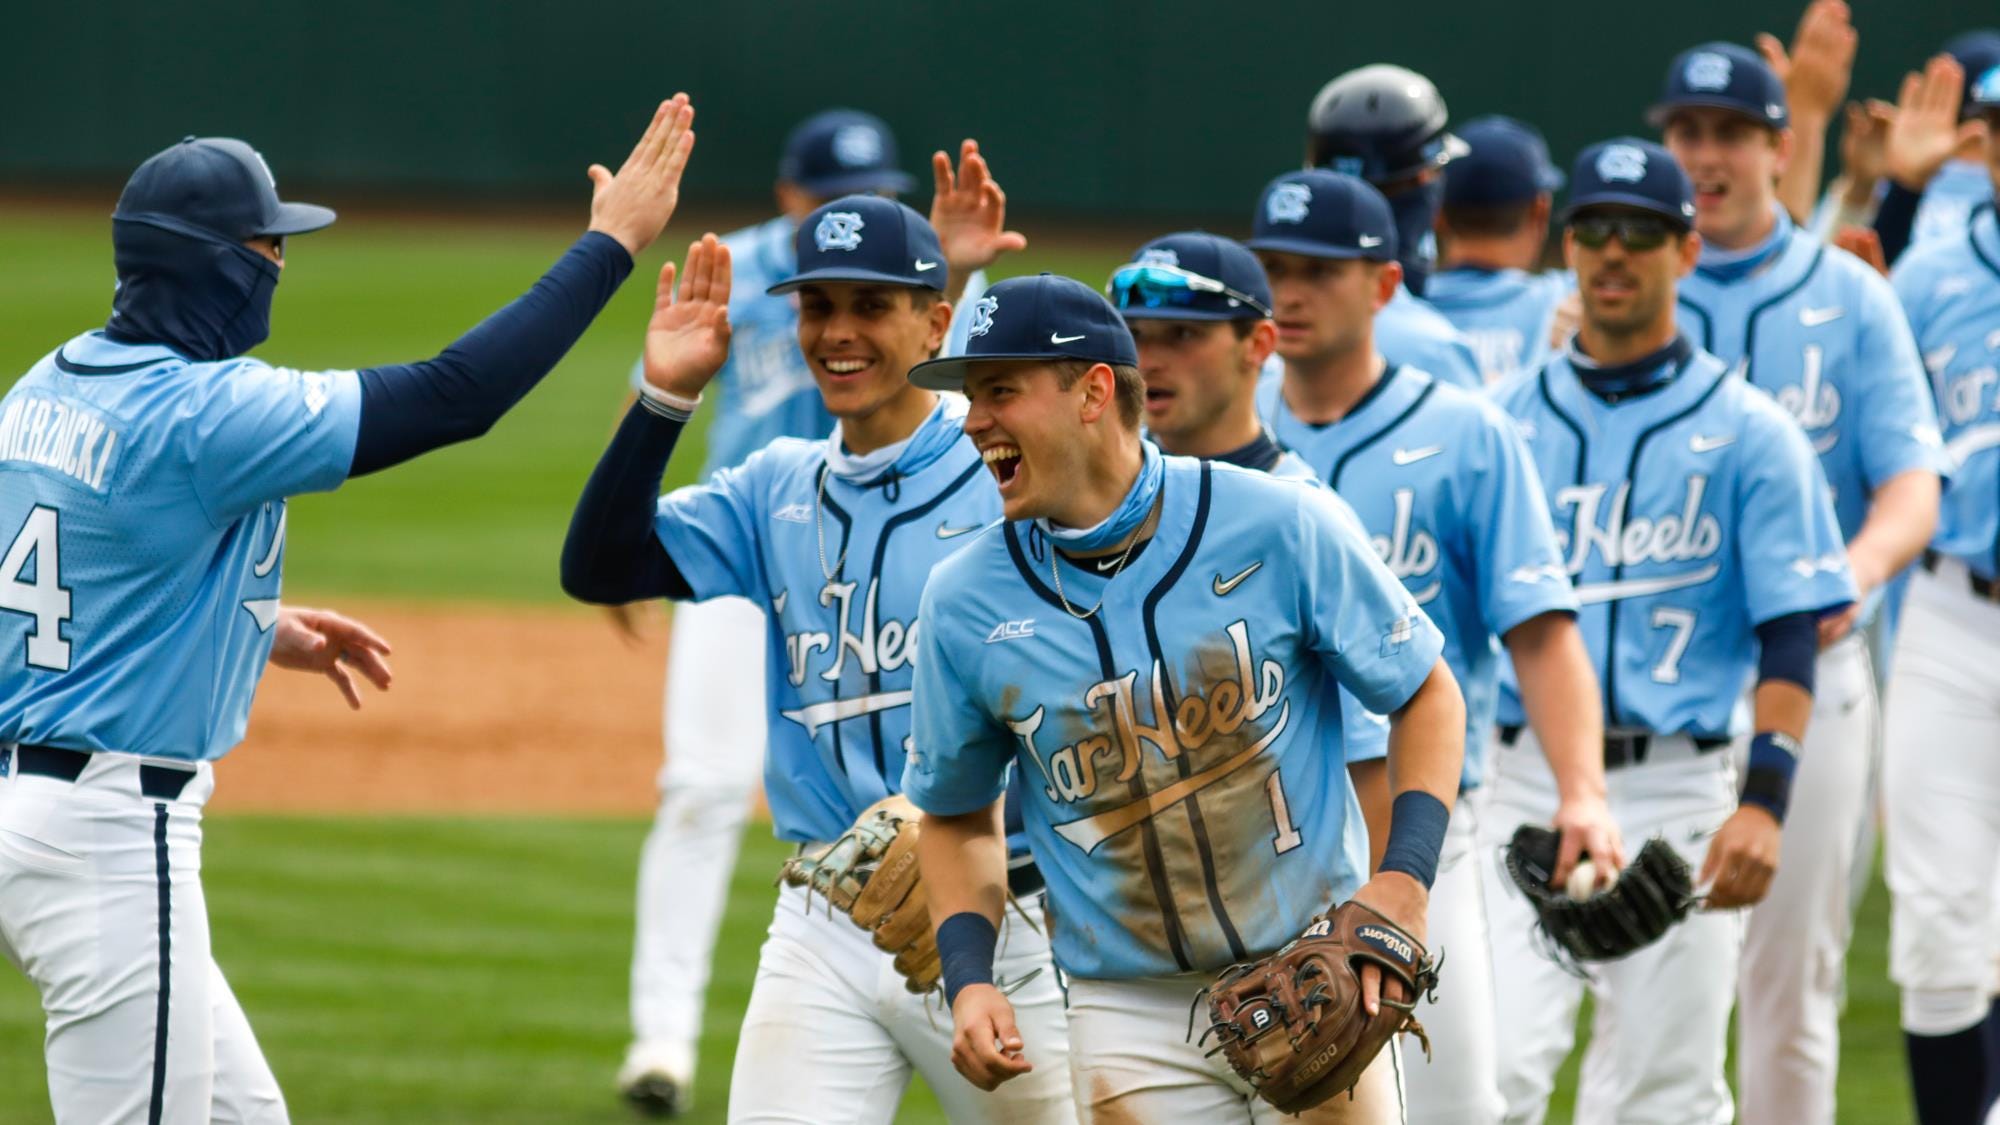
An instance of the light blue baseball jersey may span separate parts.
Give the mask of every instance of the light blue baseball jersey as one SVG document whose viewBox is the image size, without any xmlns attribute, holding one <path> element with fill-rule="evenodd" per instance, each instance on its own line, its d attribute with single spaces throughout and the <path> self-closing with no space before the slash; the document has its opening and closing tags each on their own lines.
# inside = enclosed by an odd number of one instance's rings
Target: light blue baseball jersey
<svg viewBox="0 0 2000 1125">
<path fill-rule="evenodd" d="M 1399 285 L 1393 298 L 1375 315 L 1374 328 L 1375 348 L 1392 363 L 1432 373 L 1437 379 L 1475 390 L 1485 385 L 1478 359 L 1466 337 L 1425 300 L 1415 296 L 1404 286 Z"/>
<path fill-rule="evenodd" d="M 1058 558 L 1028 522 L 991 528 L 935 570 L 924 593 L 916 692 L 916 744 L 904 777 L 905 792 L 922 808 L 947 815 L 979 809 L 998 799 L 1018 759 L 1028 835 L 1047 888 L 1055 957 L 1066 972 L 1085 978 L 1125 978 L 1211 970 L 1277 949 L 1316 912 L 1350 896 L 1367 877 L 1366 831 L 1345 768 L 1336 680 L 1373 710 L 1388 713 L 1407 703 L 1435 664 L 1443 639 L 1322 490 L 1227 465 L 1167 457 L 1158 531 L 1145 549 L 1109 581 Z M 1063 596 L 1075 607 L 1103 606 L 1085 621 L 1064 609 Z M 1049 567 L 1063 567 L 1059 597 Z"/>
<path fill-rule="evenodd" d="M 195 761 L 219 758 L 243 738 L 255 687 L 271 649 L 279 605 L 287 496 L 338 487 L 353 462 L 360 415 L 360 382 L 353 371 L 304 373 L 246 358 L 194 363 L 159 345 L 122 345 L 94 331 L 73 339 L 35 364 L 0 401 L 0 699 L 0 740 Z"/>
<path fill-rule="evenodd" d="M 1565 565 L 1582 606 L 1578 621 L 1603 690 L 1606 728 L 1722 738 L 1748 732 L 1737 707 L 1753 675 L 1758 647 L 1755 626 L 1788 614 L 1825 611 L 1855 597 L 1843 543 L 1818 461 L 1800 426 L 1769 396 L 1730 374 L 1721 360 L 1695 349 L 1673 379 L 1660 389 L 1608 403 L 1583 386 L 1567 352 L 1495 389 L 1496 401 L 1520 421 L 1545 486 Z M 1516 688 L 1503 682 L 1498 718 L 1503 725 L 1525 721 Z"/>
<path fill-rule="evenodd" d="M 2000 579 L 2000 227 L 1990 206 L 1975 214 L 1967 231 L 1955 240 L 1942 239 L 1911 250 L 1896 265 L 1892 278 L 1923 355 L 1942 421 L 1947 450 L 1956 466 L 1951 486 L 1945 493 L 1933 548 L 1965 562 L 1978 576 Z"/>
<path fill-rule="evenodd" d="M 1982 161 L 1954 159 L 1946 163 L 1926 186 L 1912 224 L 1910 243 L 1912 248 L 1934 241 L 1954 241 L 1962 237 L 1975 211 L 1994 202 L 1993 180 L 1987 167 Z"/>
<path fill-rule="evenodd" d="M 1000 499 L 972 444 L 962 436 L 963 405 L 946 399 L 914 434 L 892 468 L 859 483 L 828 471 L 827 442 L 782 438 L 704 483 L 676 490 L 660 500 L 655 525 L 658 537 L 699 600 L 726 595 L 746 596 L 767 610 L 769 737 L 764 783 L 778 836 L 795 841 L 832 840 L 869 805 L 898 789 L 910 726 L 911 662 L 917 651 L 918 597 L 932 568 L 1000 515 Z"/>
<path fill-rule="evenodd" d="M 1948 472 L 1934 408 L 1908 322 L 1888 283 L 1859 259 L 1794 230 L 1770 263 L 1728 284 L 1697 271 L 1680 281 L 1680 325 L 1691 340 L 1777 399 L 1806 431 L 1831 486 L 1842 536 L 1851 539 L 1865 520 L 1871 495 L 1886 480 L 1908 470 Z"/>
<path fill-rule="evenodd" d="M 1444 653 L 1466 700 L 1467 734 L 1462 788 L 1473 789 L 1483 782 L 1487 737 L 1494 720 L 1502 658 L 1498 637 L 1542 613 L 1577 611 L 1534 464 L 1514 422 L 1483 396 L 1438 381 L 1420 370 L 1394 366 L 1339 422 L 1310 426 L 1291 413 L 1278 386 L 1259 390 L 1260 413 L 1281 444 L 1301 455 L 1357 513 L 1378 556 L 1443 632 Z"/>
<path fill-rule="evenodd" d="M 1469 341 L 1485 383 L 1492 383 L 1541 364 L 1551 351 L 1550 339 L 1558 306 L 1574 288 L 1573 277 L 1565 271 L 1531 273 L 1516 269 L 1497 270 L 1471 267 L 1460 267 L 1434 274 L 1427 286 L 1425 299 Z"/>
</svg>

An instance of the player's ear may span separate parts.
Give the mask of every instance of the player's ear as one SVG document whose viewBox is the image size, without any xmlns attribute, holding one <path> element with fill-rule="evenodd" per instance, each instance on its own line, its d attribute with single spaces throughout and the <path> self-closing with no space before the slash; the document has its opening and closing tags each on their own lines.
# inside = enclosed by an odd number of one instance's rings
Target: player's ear
<svg viewBox="0 0 2000 1125">
<path fill-rule="evenodd" d="M 1108 364 L 1094 363 L 1085 371 L 1080 380 L 1083 392 L 1080 401 L 1080 420 L 1087 425 L 1094 425 L 1114 406 L 1116 395 L 1116 374 Z"/>
<path fill-rule="evenodd" d="M 1772 131 L 1771 143 L 1776 150 L 1774 174 L 1781 177 L 1784 173 L 1795 153 L 1795 134 L 1791 128 Z"/>
<path fill-rule="evenodd" d="M 1700 255 L 1702 243 L 1698 233 L 1691 229 L 1682 238 L 1680 245 L 1680 266 L 1677 276 L 1686 277 L 1693 271 Z"/>
<path fill-rule="evenodd" d="M 929 354 L 935 357 L 941 351 L 949 331 L 953 314 L 953 307 L 949 301 L 939 298 L 931 301 L 928 310 L 928 334 L 927 345 Z"/>
<path fill-rule="evenodd" d="M 1243 340 L 1243 356 L 1251 373 L 1259 373 L 1275 349 L 1277 330 L 1274 320 L 1266 318 L 1255 322 L 1249 334 Z"/>
<path fill-rule="evenodd" d="M 1377 276 L 1377 289 L 1372 306 L 1377 313 L 1393 299 L 1403 279 L 1403 270 L 1399 261 L 1392 260 L 1379 264 Z"/>
<path fill-rule="evenodd" d="M 1576 268 L 1575 244 L 1570 230 L 1566 225 L 1561 232 L 1561 242 L 1564 265 L 1573 272 Z"/>
</svg>

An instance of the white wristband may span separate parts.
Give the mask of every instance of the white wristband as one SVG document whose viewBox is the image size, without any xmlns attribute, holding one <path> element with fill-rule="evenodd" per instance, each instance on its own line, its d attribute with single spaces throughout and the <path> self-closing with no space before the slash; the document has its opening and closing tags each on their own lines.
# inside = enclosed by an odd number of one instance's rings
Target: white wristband
<svg viewBox="0 0 2000 1125">
<path fill-rule="evenodd" d="M 683 420 L 691 416 L 702 400 L 702 395 L 690 399 L 662 390 L 647 383 L 641 383 L 639 389 L 642 402 L 653 412 Z"/>
</svg>

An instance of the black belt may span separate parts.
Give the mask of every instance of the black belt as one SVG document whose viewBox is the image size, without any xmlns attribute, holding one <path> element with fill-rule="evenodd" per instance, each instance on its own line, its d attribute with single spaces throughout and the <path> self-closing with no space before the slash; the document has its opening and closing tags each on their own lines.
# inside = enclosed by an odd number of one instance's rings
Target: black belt
<svg viewBox="0 0 2000 1125">
<path fill-rule="evenodd" d="M 1989 601 L 2000 601 L 2000 581 L 1984 578 L 1968 569 L 1968 587 L 1977 598 Z M 1925 571 L 1935 573 L 1943 556 L 1934 550 L 1926 549 L 1921 559 Z"/>
<path fill-rule="evenodd" d="M 1623 734 L 1606 733 L 1603 740 L 1604 765 L 1607 770 L 1644 762 L 1657 735 L 1649 732 L 1634 732 Z M 1726 737 L 1689 736 L 1699 753 L 1707 753 L 1727 746 L 1731 740 Z M 1503 746 L 1511 747 L 1515 745 L 1524 729 L 1519 725 L 1501 725 L 1498 731 Z"/>
<path fill-rule="evenodd" d="M 1045 878 L 1035 863 L 1029 862 L 1017 867 L 1010 867 L 1008 874 L 1008 885 L 1010 893 L 1017 898 L 1025 898 L 1044 889 L 1045 885 Z"/>
<path fill-rule="evenodd" d="M 72 783 L 78 779 L 93 756 L 90 752 L 36 745 L 22 744 L 14 748 L 18 774 L 48 777 Z M 195 775 L 195 770 L 142 763 L 140 767 L 140 788 L 142 796 L 148 799 L 167 801 L 176 800 Z"/>
</svg>

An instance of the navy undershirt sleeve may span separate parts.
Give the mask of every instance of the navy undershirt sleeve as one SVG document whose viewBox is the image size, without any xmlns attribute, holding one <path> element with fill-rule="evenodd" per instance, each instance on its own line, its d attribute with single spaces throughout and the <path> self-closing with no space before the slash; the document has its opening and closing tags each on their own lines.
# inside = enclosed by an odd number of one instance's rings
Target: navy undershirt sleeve
<svg viewBox="0 0 2000 1125">
<path fill-rule="evenodd" d="M 1818 639 L 1817 618 L 1813 612 L 1799 612 L 1774 618 L 1755 627 L 1760 643 L 1760 655 L 1757 682 L 1782 680 L 1795 683 L 1809 694 L 1814 691 Z"/>
<path fill-rule="evenodd" d="M 1911 238 L 1915 216 L 1922 198 L 1921 193 L 1911 191 L 1892 179 L 1877 211 L 1874 227 L 1883 251 L 1885 261 L 1893 265 L 1908 246 Z"/>
<path fill-rule="evenodd" d="M 599 313 L 632 269 L 632 258 L 613 237 L 588 231 L 523 295 L 480 323 L 430 361 L 369 368 L 359 372 L 362 400 L 358 434 L 349 476 L 359 476 L 392 466 L 429 451 L 483 434 L 554 367 Z"/>
<path fill-rule="evenodd" d="M 561 560 L 561 584 L 566 593 L 579 600 L 599 604 L 615 604 L 660 597 L 686 600 L 694 593 L 655 533 L 654 522 L 664 472 L 686 419 L 641 400 L 632 405 L 584 487 L 566 537 Z"/>
</svg>

